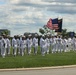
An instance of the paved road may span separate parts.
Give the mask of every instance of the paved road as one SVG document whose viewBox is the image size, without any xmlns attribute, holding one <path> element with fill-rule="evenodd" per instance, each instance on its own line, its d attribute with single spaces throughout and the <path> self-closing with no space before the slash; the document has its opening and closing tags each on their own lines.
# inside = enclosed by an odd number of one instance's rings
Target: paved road
<svg viewBox="0 0 76 75">
<path fill-rule="evenodd" d="M 32 70 L 28 71 L 30 70 L 24 71 L 11 71 L 7 72 L 9 71 L 0 72 L 0 75 L 76 75 L 76 68 L 64 68 L 60 69 L 53 69 L 41 70 Z"/>
</svg>

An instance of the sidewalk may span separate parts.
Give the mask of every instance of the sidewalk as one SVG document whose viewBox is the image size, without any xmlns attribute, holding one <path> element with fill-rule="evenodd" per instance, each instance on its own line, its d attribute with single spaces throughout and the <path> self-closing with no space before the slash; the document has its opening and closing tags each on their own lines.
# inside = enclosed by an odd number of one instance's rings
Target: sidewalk
<svg viewBox="0 0 76 75">
<path fill-rule="evenodd" d="M 43 67 L 31 68 L 19 68 L 7 69 L 0 69 L 0 73 L 2 71 L 22 71 L 35 70 L 39 70 L 52 69 L 56 69 L 69 68 L 76 68 L 76 65 L 70 65 L 66 66 L 60 66 L 48 67 Z"/>
</svg>

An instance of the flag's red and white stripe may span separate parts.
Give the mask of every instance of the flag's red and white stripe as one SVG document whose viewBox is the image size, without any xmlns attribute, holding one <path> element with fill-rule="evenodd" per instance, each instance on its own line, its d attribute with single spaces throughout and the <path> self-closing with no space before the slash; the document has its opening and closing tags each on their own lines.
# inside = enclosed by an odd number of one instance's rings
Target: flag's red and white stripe
<svg viewBox="0 0 76 75">
<path fill-rule="evenodd" d="M 46 26 L 50 29 L 53 30 L 52 20 L 50 18 L 49 21 L 48 21 Z"/>
</svg>

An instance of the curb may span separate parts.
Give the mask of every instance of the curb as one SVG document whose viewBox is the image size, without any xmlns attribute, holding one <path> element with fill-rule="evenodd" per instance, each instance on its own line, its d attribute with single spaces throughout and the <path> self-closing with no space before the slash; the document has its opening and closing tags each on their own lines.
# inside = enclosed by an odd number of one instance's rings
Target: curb
<svg viewBox="0 0 76 75">
<path fill-rule="evenodd" d="M 36 70 L 42 70 L 53 69 L 57 69 L 70 68 L 76 68 L 76 65 L 71 65 L 67 66 L 60 66 L 48 67 L 43 67 L 31 68 L 19 68 L 7 69 L 0 69 L 0 73 L 2 71 L 23 71 Z"/>
</svg>

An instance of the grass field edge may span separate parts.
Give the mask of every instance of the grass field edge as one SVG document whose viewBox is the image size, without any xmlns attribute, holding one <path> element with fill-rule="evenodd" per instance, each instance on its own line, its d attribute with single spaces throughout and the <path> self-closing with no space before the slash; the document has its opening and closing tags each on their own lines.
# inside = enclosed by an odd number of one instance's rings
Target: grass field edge
<svg viewBox="0 0 76 75">
<path fill-rule="evenodd" d="M 53 69 L 57 69 L 70 68 L 76 68 L 76 65 L 68 65 L 64 66 L 60 66 L 48 67 L 42 67 L 30 68 L 19 68 L 7 69 L 0 69 L 0 72 L 7 71 L 25 71 L 36 70 L 40 70 Z"/>
</svg>

